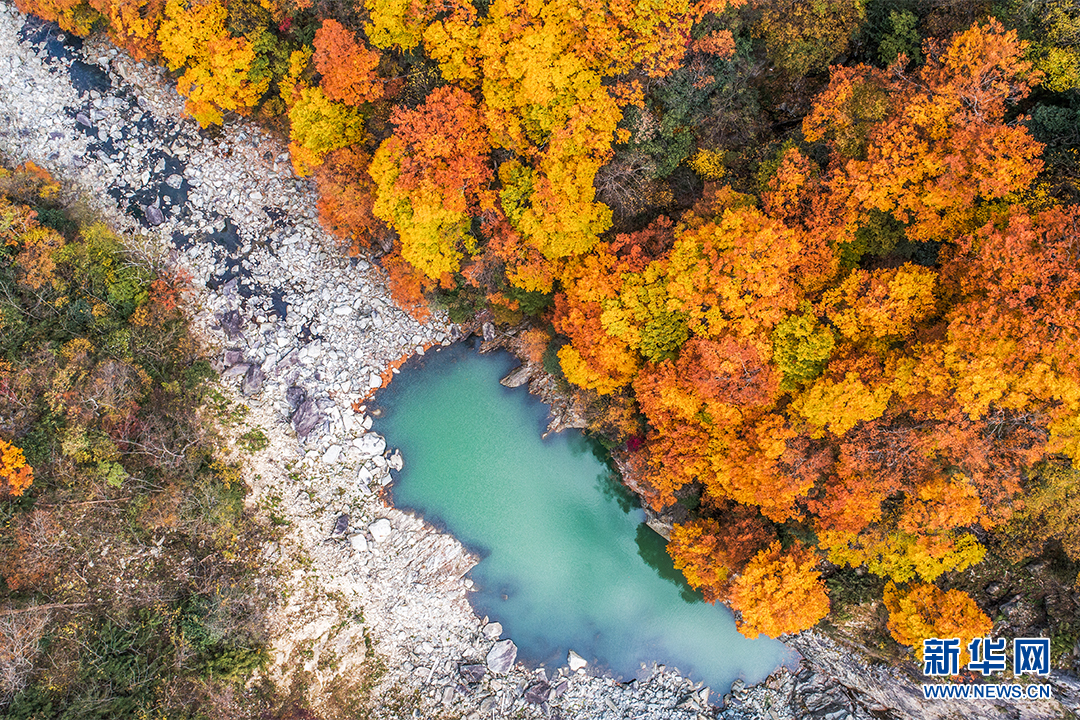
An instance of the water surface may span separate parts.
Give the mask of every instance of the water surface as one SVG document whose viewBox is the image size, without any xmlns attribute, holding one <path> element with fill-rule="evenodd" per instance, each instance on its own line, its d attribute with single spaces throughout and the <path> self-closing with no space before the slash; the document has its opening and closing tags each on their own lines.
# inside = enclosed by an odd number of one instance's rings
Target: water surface
<svg viewBox="0 0 1080 720">
<path fill-rule="evenodd" d="M 383 413 L 375 428 L 403 452 L 406 466 L 392 489 L 396 506 L 417 510 L 430 521 L 444 527 L 484 558 L 470 574 L 477 586 L 470 598 L 478 613 L 499 621 L 518 646 L 521 660 L 556 667 L 564 662 L 569 648 L 626 680 L 638 675 L 642 664 L 665 663 L 723 692 L 737 676 L 755 683 L 792 656 L 784 645 L 770 639 L 748 640 L 738 633 L 729 610 L 706 603 L 685 584 L 664 550 L 664 540 L 644 524 L 644 514 L 579 431 L 569 431 L 541 440 L 549 409 L 523 389 L 506 389 L 497 382 L 517 362 L 507 354 L 481 356 L 463 343 L 410 362 L 377 399 Z"/>
</svg>

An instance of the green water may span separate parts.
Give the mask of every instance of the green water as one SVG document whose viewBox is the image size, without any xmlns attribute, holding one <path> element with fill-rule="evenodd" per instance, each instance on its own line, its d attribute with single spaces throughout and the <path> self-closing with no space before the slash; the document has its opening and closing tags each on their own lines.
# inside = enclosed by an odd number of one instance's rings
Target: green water
<svg viewBox="0 0 1080 720">
<path fill-rule="evenodd" d="M 657 662 L 675 667 L 721 692 L 737 677 L 757 682 L 792 656 L 785 646 L 769 639 L 747 640 L 737 632 L 729 611 L 706 603 L 684 584 L 665 553 L 663 539 L 643 524 L 644 515 L 580 433 L 571 430 L 541 441 L 548 409 L 523 388 L 510 390 L 497 382 L 515 363 L 509 355 L 481 355 L 461 344 L 409 363 L 377 400 L 383 414 L 374 427 L 403 452 L 406 466 L 393 487 L 395 505 L 417 511 L 449 531 L 484 558 L 470 575 L 477 586 L 470 598 L 478 613 L 500 621 L 525 662 L 555 666 L 564 663 L 568 649 L 628 680 L 638 675 L 641 664 Z"/>
</svg>

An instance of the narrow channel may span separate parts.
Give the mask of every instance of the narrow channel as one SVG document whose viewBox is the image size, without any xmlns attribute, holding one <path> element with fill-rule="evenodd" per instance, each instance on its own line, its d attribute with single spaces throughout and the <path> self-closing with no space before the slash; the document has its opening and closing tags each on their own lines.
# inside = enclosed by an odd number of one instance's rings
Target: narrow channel
<svg viewBox="0 0 1080 720">
<path fill-rule="evenodd" d="M 771 639 L 748 640 L 738 633 L 729 610 L 706 603 L 684 583 L 664 550 L 664 540 L 644 524 L 644 513 L 580 431 L 569 431 L 541 440 L 549 409 L 524 388 L 506 389 L 497 381 L 517 363 L 509 353 L 481 354 L 461 343 L 410 361 L 377 399 L 382 415 L 375 428 L 403 452 L 406 465 L 392 488 L 395 505 L 421 513 L 429 522 L 444 527 L 483 558 L 470 575 L 476 586 L 470 597 L 476 611 L 502 623 L 505 634 L 519 646 L 519 658 L 531 664 L 553 667 L 563 664 L 571 648 L 594 666 L 631 680 L 654 662 L 674 667 L 722 693 L 738 678 L 757 683 L 794 656 L 784 645 Z"/>
</svg>

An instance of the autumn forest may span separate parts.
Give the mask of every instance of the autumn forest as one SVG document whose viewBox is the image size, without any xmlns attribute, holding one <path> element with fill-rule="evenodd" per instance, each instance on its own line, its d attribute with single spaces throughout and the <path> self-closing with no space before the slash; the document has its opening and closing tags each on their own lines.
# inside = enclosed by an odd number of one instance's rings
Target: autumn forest
<svg viewBox="0 0 1080 720">
<path fill-rule="evenodd" d="M 1051 558 L 1070 587 L 1080 566 L 1080 8 L 1068 0 L 938 2 L 934 0 L 638 0 L 18 0 L 18 6 L 80 35 L 104 29 L 119 47 L 169 68 L 193 118 L 210 129 L 239 113 L 288 135 L 294 171 L 318 186 L 320 219 L 347 253 L 380 256 L 396 300 L 420 319 L 438 307 L 459 322 L 479 317 L 519 330 L 526 356 L 549 369 L 590 412 L 590 431 L 624 462 L 646 504 L 677 518 L 668 550 L 693 587 L 736 611 L 743 634 L 775 636 L 810 628 L 849 601 L 843 578 L 867 588 L 893 641 L 919 652 L 923 637 L 986 636 L 994 623 L 987 602 L 962 584 L 963 572 L 987 563 L 1018 568 L 1038 557 Z M 10 492 L 29 481 L 17 450 L 0 443 Z M 1050 617 L 1050 634 L 1077 632 Z"/>
</svg>

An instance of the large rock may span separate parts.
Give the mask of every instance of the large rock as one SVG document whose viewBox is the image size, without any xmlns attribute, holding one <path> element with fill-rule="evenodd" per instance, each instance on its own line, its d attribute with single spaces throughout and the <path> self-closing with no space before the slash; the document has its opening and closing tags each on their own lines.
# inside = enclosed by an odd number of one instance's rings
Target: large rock
<svg viewBox="0 0 1080 720">
<path fill-rule="evenodd" d="M 286 391 L 286 398 L 290 406 L 294 411 L 308 398 L 304 388 L 297 386 L 290 386 Z"/>
<path fill-rule="evenodd" d="M 501 385 L 511 388 L 516 388 L 528 383 L 532 375 L 531 367 L 523 364 L 512 370 L 504 377 L 500 381 Z"/>
<path fill-rule="evenodd" d="M 842 720 L 853 717 L 853 704 L 844 689 L 826 676 L 815 672 L 809 667 L 804 665 L 796 675 L 796 683 L 792 706 L 796 720 Z"/>
<path fill-rule="evenodd" d="M 570 671 L 576 672 L 585 668 L 588 663 L 585 659 L 572 650 L 569 650 L 567 661 Z"/>
<path fill-rule="evenodd" d="M 548 700 L 551 688 L 548 682 L 541 681 L 534 684 L 525 691 L 524 698 L 527 703 L 534 704 L 541 704 Z"/>
<path fill-rule="evenodd" d="M 386 447 L 385 439 L 373 433 L 367 433 L 353 442 L 354 446 L 357 447 L 361 454 L 368 457 L 380 456 L 385 451 Z"/>
<path fill-rule="evenodd" d="M 495 674 L 505 674 L 513 667 L 516 660 L 517 648 L 512 640 L 507 639 L 496 643 L 489 652 L 486 657 L 486 664 L 488 669 Z"/>
<path fill-rule="evenodd" d="M 387 519 L 383 518 L 375 521 L 367 527 L 375 542 L 381 542 L 387 539 L 390 535 L 392 530 L 391 522 Z"/>
<path fill-rule="evenodd" d="M 242 363 L 231 366 L 222 373 L 222 379 L 229 379 L 244 375 L 245 375 L 252 365 L 245 363 Z"/>
<path fill-rule="evenodd" d="M 482 680 L 487 670 L 486 666 L 479 664 L 467 664 L 459 666 L 459 672 L 464 681 L 471 684 Z"/>
<path fill-rule="evenodd" d="M 503 626 L 498 622 L 490 622 L 483 628 L 482 632 L 484 636 L 490 639 L 496 639 L 502 636 Z"/>
<path fill-rule="evenodd" d="M 350 516 L 347 514 L 341 514 L 336 519 L 334 528 L 332 531 L 332 535 L 341 535 L 347 532 L 350 521 Z"/>
<path fill-rule="evenodd" d="M 252 364 L 245 374 L 241 384 L 241 391 L 244 396 L 250 396 L 255 394 L 261 389 L 264 378 L 264 373 L 261 366 Z"/>
<path fill-rule="evenodd" d="M 222 315 L 221 321 L 221 326 L 228 338 L 233 339 L 239 336 L 243 325 L 243 321 L 238 310 L 229 310 Z"/>
<path fill-rule="evenodd" d="M 308 399 L 301 402 L 293 414 L 291 420 L 294 429 L 301 438 L 306 438 L 323 420 L 322 414 L 317 408 L 315 404 L 312 400 Z"/>
<path fill-rule="evenodd" d="M 918 677 L 918 667 L 888 667 L 869 660 L 869 652 L 852 644 L 841 644 L 817 632 L 809 631 L 786 637 L 785 643 L 800 653 L 805 663 L 796 674 L 792 702 L 794 717 L 818 720 L 839 718 L 847 716 L 864 717 L 868 715 L 910 718 L 925 720 L 950 720 L 957 716 L 956 704 L 924 699 L 920 680 L 912 680 Z M 979 703 L 966 703 L 963 709 L 963 717 L 972 720 L 999 720 L 1003 717 L 1015 717 L 1016 706 L 1002 700 L 986 700 Z M 1032 720 L 1065 716 L 1056 692 L 1055 699 L 1037 708 L 1034 702 L 1022 715 Z"/>
</svg>

